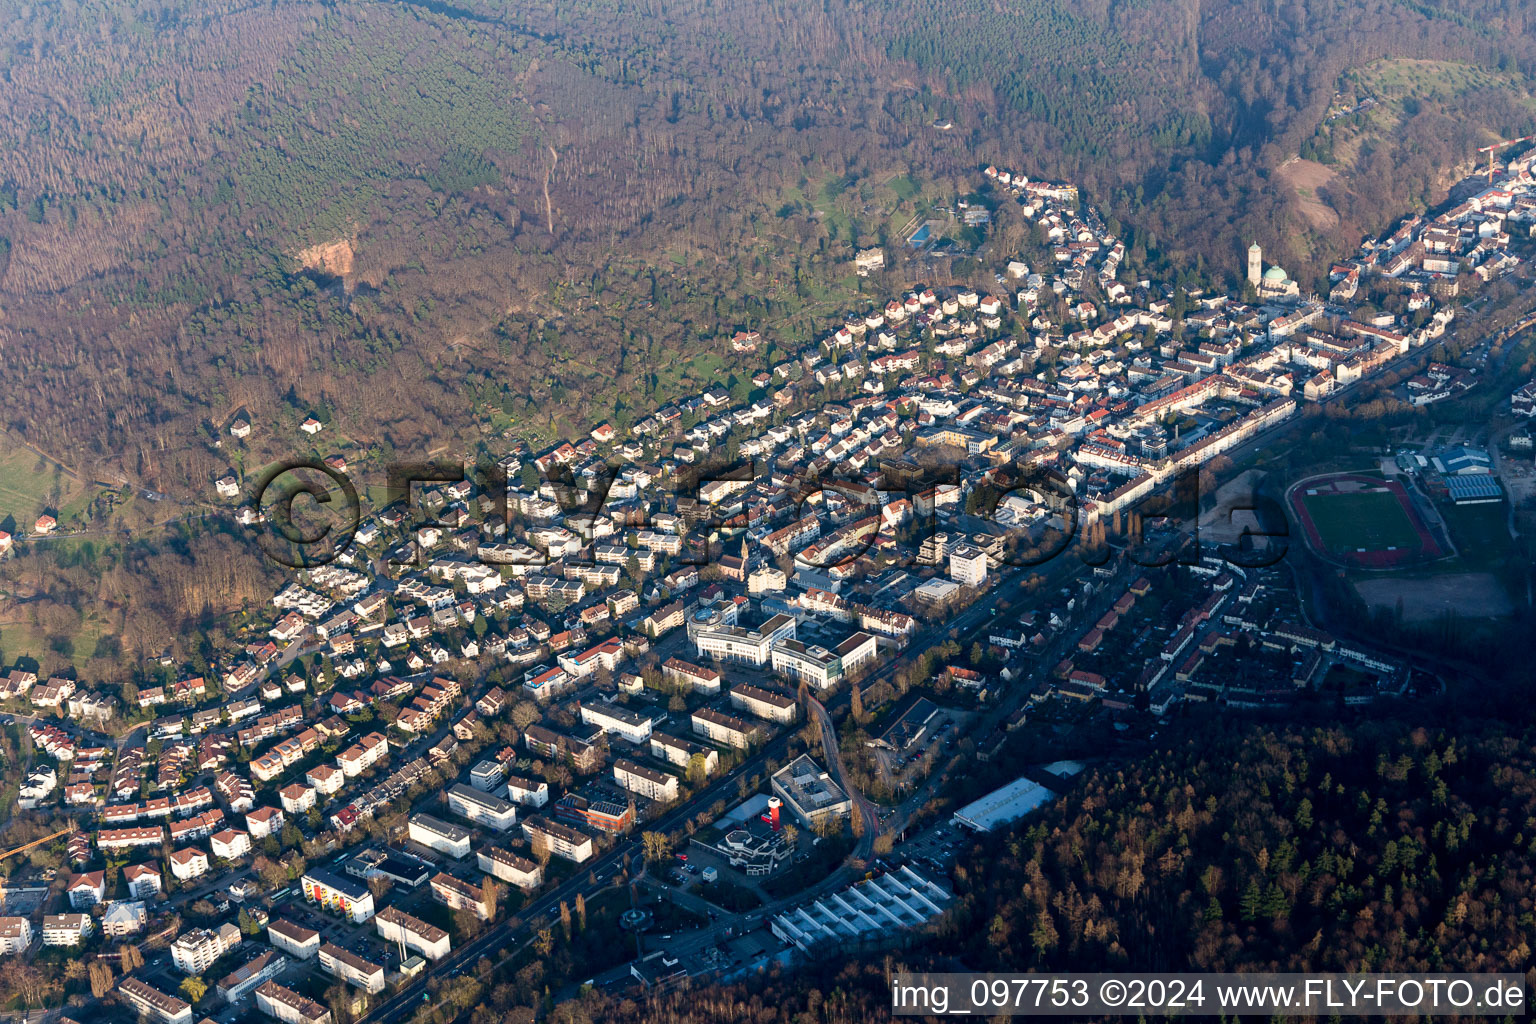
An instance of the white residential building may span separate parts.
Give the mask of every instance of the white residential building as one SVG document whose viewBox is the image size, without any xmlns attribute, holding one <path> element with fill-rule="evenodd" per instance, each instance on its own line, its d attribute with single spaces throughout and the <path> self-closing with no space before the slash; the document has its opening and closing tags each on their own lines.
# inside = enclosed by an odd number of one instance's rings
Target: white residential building
<svg viewBox="0 0 1536 1024">
<path fill-rule="evenodd" d="M 729 694 L 732 705 L 760 718 L 780 724 L 787 724 L 796 721 L 798 707 L 795 700 L 785 695 L 744 683 L 733 686 Z"/>
<path fill-rule="evenodd" d="M 251 811 L 246 816 L 246 824 L 251 838 L 258 839 L 280 833 L 284 823 L 284 812 L 278 808 L 268 807 L 262 807 Z"/>
<path fill-rule="evenodd" d="M 143 930 L 147 922 L 147 906 L 142 900 L 116 900 L 109 902 L 106 906 L 101 925 L 103 933 L 106 937 L 119 938 L 136 934 Z"/>
<path fill-rule="evenodd" d="M 417 813 L 408 818 L 408 835 L 410 839 L 432 850 L 460 860 L 470 854 L 472 833 L 467 829 L 424 813 Z"/>
<path fill-rule="evenodd" d="M 330 1011 L 318 1003 L 269 979 L 256 989 L 255 994 L 257 1009 L 286 1024 L 330 1024 L 332 1017 Z"/>
<path fill-rule="evenodd" d="M 267 940 L 273 947 L 291 955 L 300 960 L 307 960 L 316 956 L 320 946 L 320 937 L 319 932 L 283 919 L 272 919 L 267 925 Z"/>
<path fill-rule="evenodd" d="M 518 804 L 535 808 L 545 806 L 550 798 L 548 783 L 541 779 L 528 779 L 509 775 L 506 780 L 507 798 Z"/>
<path fill-rule="evenodd" d="M 223 955 L 241 943 L 241 933 L 234 924 L 226 923 L 216 929 L 200 928 L 183 933 L 171 945 L 172 961 L 181 972 L 188 975 L 201 975 Z"/>
<path fill-rule="evenodd" d="M 25 950 L 30 944 L 33 938 L 33 931 L 30 921 L 24 917 L 0 917 L 0 955 L 16 954 Z"/>
<path fill-rule="evenodd" d="M 321 764 L 311 769 L 306 773 L 306 781 L 317 792 L 324 795 L 333 795 L 339 791 L 345 783 L 346 778 L 343 772 L 334 766 Z"/>
<path fill-rule="evenodd" d="M 385 986 L 385 972 L 383 966 L 371 962 L 349 950 L 331 943 L 324 943 L 318 951 L 318 963 L 324 972 L 370 994 L 381 992 Z"/>
<path fill-rule="evenodd" d="M 81 944 L 92 932 L 92 920 L 88 915 L 76 912 L 56 915 L 44 915 L 42 923 L 42 938 L 44 946 L 75 946 Z"/>
<path fill-rule="evenodd" d="M 667 733 L 657 732 L 652 735 L 650 743 L 650 753 L 655 757 L 686 769 L 693 761 L 695 757 L 699 758 L 705 775 L 711 775 L 719 768 L 719 754 L 716 749 L 686 737 L 675 736 Z"/>
<path fill-rule="evenodd" d="M 517 821 L 516 806 L 511 802 L 463 784 L 455 784 L 446 792 L 446 803 L 453 812 L 470 821 L 496 831 L 505 832 L 513 828 Z"/>
<path fill-rule="evenodd" d="M 173 852 L 170 857 L 171 872 L 177 878 L 183 881 L 188 881 L 207 873 L 211 867 L 207 853 L 197 848 L 188 848 Z"/>
<path fill-rule="evenodd" d="M 279 796 L 283 811 L 288 814 L 303 814 L 316 805 L 316 789 L 297 783 L 293 783 L 279 791 Z"/>
<path fill-rule="evenodd" d="M 147 1018 L 166 1024 L 191 1024 L 193 1017 L 191 1004 L 174 996 L 163 993 L 135 977 L 125 976 L 118 983 L 117 994 L 136 1010 Z"/>
<path fill-rule="evenodd" d="M 430 960 L 439 960 L 448 955 L 451 947 L 448 933 L 394 907 L 387 907 L 375 917 L 376 930 L 381 937 L 392 943 L 403 943 L 407 948 L 415 950 Z"/>
<path fill-rule="evenodd" d="M 78 910 L 86 909 L 102 902 L 105 897 L 104 871 L 95 871 L 72 876 L 66 884 L 66 890 L 71 907 Z"/>
<path fill-rule="evenodd" d="M 730 715 L 711 709 L 706 708 L 693 712 L 691 719 L 694 732 L 716 743 L 740 749 L 750 746 L 761 734 L 758 726 Z"/>
<path fill-rule="evenodd" d="M 536 889 L 543 881 L 543 869 L 537 862 L 499 847 L 493 846 L 477 850 L 477 862 L 481 871 L 526 890 Z"/>
<path fill-rule="evenodd" d="M 213 835 L 210 839 L 210 844 L 213 855 L 226 860 L 238 860 L 250 854 L 252 848 L 249 834 L 243 831 L 232 829 L 225 829 Z"/>
<path fill-rule="evenodd" d="M 679 786 L 677 777 L 619 757 L 613 764 L 613 775 L 616 782 L 624 789 L 651 800 L 662 802 L 671 802 L 679 798 Z"/>
<path fill-rule="evenodd" d="M 163 890 L 162 876 L 158 866 L 152 864 L 128 865 L 123 870 L 123 876 L 131 896 L 136 899 L 149 899 Z"/>
<path fill-rule="evenodd" d="M 646 742 L 651 735 L 652 723 L 649 717 L 630 710 L 622 705 L 595 703 L 581 703 L 580 708 L 581 722 L 601 727 L 608 735 L 616 735 L 632 743 L 639 744 Z"/>
<path fill-rule="evenodd" d="M 594 845 L 590 837 L 563 824 L 539 817 L 531 817 L 523 821 L 522 828 L 525 836 L 535 845 L 544 844 L 552 855 L 578 863 L 584 862 L 594 855 Z"/>
</svg>

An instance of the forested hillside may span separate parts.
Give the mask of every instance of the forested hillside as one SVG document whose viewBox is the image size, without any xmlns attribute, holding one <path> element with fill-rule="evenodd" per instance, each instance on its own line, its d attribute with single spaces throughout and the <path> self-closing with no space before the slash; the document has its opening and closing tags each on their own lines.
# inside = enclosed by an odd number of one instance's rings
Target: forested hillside
<svg viewBox="0 0 1536 1024">
<path fill-rule="evenodd" d="M 210 437 L 242 409 L 258 422 L 246 462 L 291 452 L 296 421 L 314 413 L 338 426 L 327 440 L 356 454 L 434 451 L 507 429 L 536 441 L 730 377 L 734 364 L 717 339 L 749 323 L 786 348 L 812 335 L 857 295 L 845 264 L 854 247 L 881 241 L 924 191 L 941 202 L 970 188 L 989 161 L 1079 183 L 1126 227 L 1134 260 L 1224 283 L 1249 236 L 1302 272 L 1412 203 L 1434 200 L 1426 171 L 1491 131 L 1529 131 L 1528 107 L 1479 99 L 1416 125 L 1427 137 L 1413 150 L 1360 145 L 1330 187 L 1327 216 L 1297 217 L 1305 198 L 1274 172 L 1315 138 L 1342 74 L 1382 57 L 1435 59 L 1494 69 L 1516 88 L 1534 65 L 1525 7 L 1501 0 L 1430 4 L 1378 0 L 986 2 L 722 0 L 346 3 L 151 0 L 45 5 L 1 1 L 0 86 L 0 337 L 5 425 L 94 478 L 194 490 L 231 464 Z"/>
<path fill-rule="evenodd" d="M 1214 735 L 1189 738 L 1144 764 L 1090 776 L 1059 809 L 1017 835 L 980 844 L 959 882 L 964 907 L 955 922 L 969 961 L 998 970 L 1008 964 L 1172 970 L 1381 971 L 1410 970 L 1522 971 L 1530 966 L 1533 933 L 1532 854 L 1536 852 L 1536 767 L 1529 724 L 1508 729 L 1486 722 L 1455 733 L 1392 724 L 1276 730 L 1210 721 Z"/>
</svg>

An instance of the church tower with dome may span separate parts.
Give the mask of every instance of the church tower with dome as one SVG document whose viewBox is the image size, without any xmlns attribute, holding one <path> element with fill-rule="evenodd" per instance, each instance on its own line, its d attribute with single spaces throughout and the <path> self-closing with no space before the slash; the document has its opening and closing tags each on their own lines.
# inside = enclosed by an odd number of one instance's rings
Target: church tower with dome
<svg viewBox="0 0 1536 1024">
<path fill-rule="evenodd" d="M 1263 274 L 1258 289 L 1261 298 L 1270 299 L 1299 297 L 1299 287 L 1297 283 L 1289 278 L 1284 269 L 1277 265 L 1271 265 Z"/>
<path fill-rule="evenodd" d="M 1255 240 L 1247 250 L 1247 282 L 1255 288 L 1260 299 L 1297 298 L 1300 293 L 1298 284 L 1291 280 L 1283 268 L 1277 265 L 1270 266 L 1267 270 L 1263 268 L 1262 249 Z"/>
</svg>

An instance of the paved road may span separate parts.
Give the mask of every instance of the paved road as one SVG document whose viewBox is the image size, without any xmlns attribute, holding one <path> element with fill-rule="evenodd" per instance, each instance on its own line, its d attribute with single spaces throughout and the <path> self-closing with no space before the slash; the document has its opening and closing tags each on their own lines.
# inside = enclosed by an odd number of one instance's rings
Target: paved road
<svg viewBox="0 0 1536 1024">
<path fill-rule="evenodd" d="M 849 784 L 846 777 L 835 727 L 828 712 L 820 700 L 811 695 L 808 699 L 811 710 L 820 725 L 824 758 L 835 783 L 849 796 L 863 823 L 863 830 L 854 848 L 849 855 L 849 860 L 867 860 L 872 853 L 874 841 L 879 832 L 880 824 L 877 808 L 860 792 Z"/>
</svg>

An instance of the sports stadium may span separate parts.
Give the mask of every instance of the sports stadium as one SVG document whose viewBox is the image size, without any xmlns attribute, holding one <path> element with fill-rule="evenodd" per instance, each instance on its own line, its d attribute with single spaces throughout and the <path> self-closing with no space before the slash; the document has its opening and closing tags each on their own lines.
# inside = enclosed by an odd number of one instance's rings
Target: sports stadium
<svg viewBox="0 0 1536 1024">
<path fill-rule="evenodd" d="M 1343 566 L 1376 570 L 1392 569 L 1436 559 L 1443 553 L 1400 483 L 1373 476 L 1346 473 L 1309 478 L 1291 487 L 1288 500 L 1311 549 L 1320 556 Z"/>
</svg>

